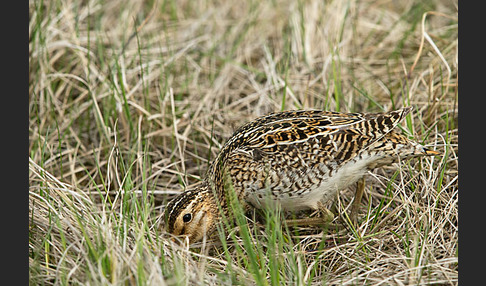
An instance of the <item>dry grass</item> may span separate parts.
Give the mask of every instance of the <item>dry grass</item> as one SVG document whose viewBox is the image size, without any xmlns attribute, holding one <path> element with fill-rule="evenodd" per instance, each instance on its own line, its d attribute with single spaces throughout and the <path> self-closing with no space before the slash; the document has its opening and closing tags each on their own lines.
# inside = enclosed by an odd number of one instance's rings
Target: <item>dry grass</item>
<svg viewBox="0 0 486 286">
<path fill-rule="evenodd" d="M 145 1 L 61 1 L 30 1 L 29 44 L 29 237 L 30 281 L 32 285 L 207 284 L 391 285 L 422 284 L 458 285 L 458 197 L 457 110 L 458 42 L 457 1 Z M 268 214 L 263 224 L 251 222 L 223 232 L 221 238 L 192 249 L 174 245 L 162 229 L 160 214 L 167 200 L 198 181 L 224 142 L 239 125 L 265 113 L 285 109 L 313 108 L 354 112 L 392 110 L 404 106 L 415 106 L 403 126 L 413 137 L 442 152 L 442 156 L 408 162 L 377 170 L 368 177 L 365 197 L 356 230 L 347 223 L 346 212 L 354 190 L 344 190 L 337 201 L 338 219 L 348 228 L 328 231 L 317 228 L 282 228 L 277 215 Z"/>
</svg>

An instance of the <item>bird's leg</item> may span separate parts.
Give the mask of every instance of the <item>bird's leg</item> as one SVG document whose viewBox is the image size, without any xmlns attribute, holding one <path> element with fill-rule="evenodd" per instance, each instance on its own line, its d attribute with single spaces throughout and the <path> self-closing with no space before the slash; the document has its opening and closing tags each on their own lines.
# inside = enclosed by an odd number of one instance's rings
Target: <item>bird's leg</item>
<svg viewBox="0 0 486 286">
<path fill-rule="evenodd" d="M 328 224 L 334 219 L 334 215 L 331 211 L 324 207 L 324 205 L 320 202 L 318 202 L 318 207 L 319 215 L 320 217 L 307 218 L 301 219 L 294 219 L 286 220 L 287 225 L 291 226 L 304 225 L 324 225 Z"/>
<path fill-rule="evenodd" d="M 326 222 L 329 222 L 333 220 L 334 218 L 334 213 L 332 212 L 323 205 L 323 203 L 319 202 L 318 201 L 318 206 L 319 212 L 321 216 L 321 218 L 320 219 Z"/>
<path fill-rule="evenodd" d="M 363 196 L 365 187 L 365 178 L 363 177 L 357 181 L 357 187 L 355 197 L 351 207 L 351 212 L 350 217 L 353 224 L 356 225 L 357 221 L 357 213 Z"/>
</svg>

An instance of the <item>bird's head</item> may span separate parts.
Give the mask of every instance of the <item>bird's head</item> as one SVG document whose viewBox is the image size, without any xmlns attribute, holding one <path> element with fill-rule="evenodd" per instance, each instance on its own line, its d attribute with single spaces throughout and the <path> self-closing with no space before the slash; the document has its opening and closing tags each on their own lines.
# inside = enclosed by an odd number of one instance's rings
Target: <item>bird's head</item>
<svg viewBox="0 0 486 286">
<path fill-rule="evenodd" d="M 207 184 L 202 184 L 194 189 L 185 191 L 167 204 L 164 215 L 166 231 L 176 236 L 187 236 L 190 243 L 200 241 L 204 236 L 208 235 L 216 229 L 216 224 L 219 219 L 218 208 L 213 193 Z"/>
</svg>

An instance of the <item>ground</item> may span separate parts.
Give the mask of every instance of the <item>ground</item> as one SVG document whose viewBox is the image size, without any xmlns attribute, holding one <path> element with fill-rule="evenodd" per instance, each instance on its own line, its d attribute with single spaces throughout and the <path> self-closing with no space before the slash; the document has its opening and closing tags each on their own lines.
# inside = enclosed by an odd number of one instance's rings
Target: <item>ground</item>
<svg viewBox="0 0 486 286">
<path fill-rule="evenodd" d="M 389 285 L 458 284 L 458 36 L 457 1 L 336 1 L 98 1 L 59 1 L 29 1 L 29 274 L 32 285 L 208 284 Z M 310 108 L 350 112 L 380 112 L 407 106 L 415 107 L 401 125 L 404 133 L 442 154 L 378 169 L 367 175 L 366 190 L 355 227 L 348 221 L 354 188 L 343 190 L 335 201 L 336 222 L 342 228 L 288 227 L 281 220 L 290 214 L 266 212 L 240 216 L 203 245 L 190 248 L 174 243 L 164 230 L 161 214 L 168 200 L 199 182 L 220 148 L 238 126 L 268 112 Z"/>
</svg>

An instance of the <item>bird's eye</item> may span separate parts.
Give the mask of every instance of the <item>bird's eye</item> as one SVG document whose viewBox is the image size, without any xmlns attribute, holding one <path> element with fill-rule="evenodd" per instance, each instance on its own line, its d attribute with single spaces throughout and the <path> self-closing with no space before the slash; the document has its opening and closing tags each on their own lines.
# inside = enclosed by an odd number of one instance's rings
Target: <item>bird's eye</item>
<svg viewBox="0 0 486 286">
<path fill-rule="evenodd" d="M 192 216 L 189 212 L 187 215 L 186 213 L 183 217 L 183 221 L 187 223 L 187 222 L 191 221 L 192 217 Z"/>
</svg>

